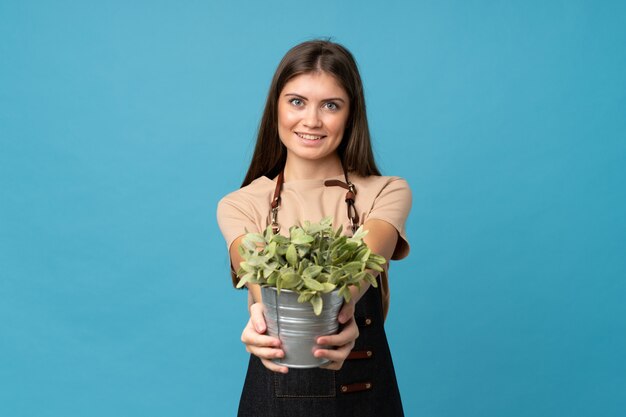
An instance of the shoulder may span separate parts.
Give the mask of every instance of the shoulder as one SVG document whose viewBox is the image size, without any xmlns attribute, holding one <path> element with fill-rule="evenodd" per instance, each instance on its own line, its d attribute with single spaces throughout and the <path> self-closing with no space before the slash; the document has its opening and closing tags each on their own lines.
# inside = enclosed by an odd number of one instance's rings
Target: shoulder
<svg viewBox="0 0 626 417">
<path fill-rule="evenodd" d="M 398 226 L 399 230 L 404 227 L 403 225 L 412 207 L 412 194 L 408 183 L 404 178 L 396 176 L 370 176 L 366 177 L 355 177 L 354 180 L 357 191 L 357 201 L 361 201 L 361 207 L 365 218 L 380 218 Z"/>
<path fill-rule="evenodd" d="M 357 188 L 357 193 L 362 192 L 368 194 L 372 194 L 376 197 L 390 193 L 402 194 L 406 197 L 411 198 L 411 189 L 406 179 L 398 176 L 382 176 L 372 175 L 365 177 L 354 175 L 350 178 Z"/>
<path fill-rule="evenodd" d="M 273 190 L 275 184 L 269 178 L 263 177 L 257 179 L 250 184 L 226 195 L 218 202 L 216 214 L 218 224 L 229 249 L 235 239 L 249 231 L 260 231 L 267 213 L 263 211 L 269 204 Z"/>
<path fill-rule="evenodd" d="M 267 195 L 273 192 L 275 185 L 273 181 L 266 177 L 259 177 L 251 183 L 224 196 L 218 203 L 218 214 L 222 211 L 227 210 L 230 208 L 238 208 L 254 206 L 258 205 L 261 202 L 267 202 Z"/>
</svg>

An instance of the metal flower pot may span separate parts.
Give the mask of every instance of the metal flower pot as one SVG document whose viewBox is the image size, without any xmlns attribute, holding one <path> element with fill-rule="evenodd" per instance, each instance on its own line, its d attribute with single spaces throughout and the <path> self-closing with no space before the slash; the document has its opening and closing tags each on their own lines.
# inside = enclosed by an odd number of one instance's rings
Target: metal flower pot
<svg viewBox="0 0 626 417">
<path fill-rule="evenodd" d="M 279 295 L 275 287 L 261 287 L 263 305 L 265 306 L 265 318 L 269 335 L 280 339 L 285 354 L 284 358 L 274 359 L 275 363 L 292 368 L 314 368 L 329 363 L 327 359 L 313 357 L 313 351 L 317 348 L 328 348 L 316 344 L 317 337 L 337 333 L 339 323 L 337 317 L 343 302 L 343 298 L 339 296 L 337 291 L 322 295 L 323 301 L 323 309 L 320 315 L 316 316 L 310 303 L 298 303 L 298 293 L 288 290 L 281 290 Z"/>
</svg>

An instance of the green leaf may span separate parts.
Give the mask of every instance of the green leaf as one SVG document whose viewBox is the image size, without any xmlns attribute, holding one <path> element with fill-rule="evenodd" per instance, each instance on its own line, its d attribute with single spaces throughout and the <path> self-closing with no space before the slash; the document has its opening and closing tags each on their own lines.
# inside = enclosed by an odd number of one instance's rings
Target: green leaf
<svg viewBox="0 0 626 417">
<path fill-rule="evenodd" d="M 368 249 L 367 246 L 363 245 L 361 245 L 354 253 L 353 259 L 356 260 L 356 259 L 360 259 L 363 255 L 367 253 Z"/>
<path fill-rule="evenodd" d="M 301 280 L 301 277 L 296 273 L 291 271 L 287 271 L 289 272 L 286 272 L 281 275 L 283 288 L 290 289 L 291 289 L 297 286 Z"/>
<path fill-rule="evenodd" d="M 263 274 L 265 277 L 269 277 L 270 275 L 271 274 L 277 271 L 278 267 L 279 266 L 277 262 L 273 261 L 263 266 Z"/>
<path fill-rule="evenodd" d="M 356 284 L 365 279 L 367 274 L 365 271 L 361 271 L 363 272 L 360 272 L 351 277 L 352 278 L 348 281 L 351 282 L 349 283 Z"/>
<path fill-rule="evenodd" d="M 273 242 L 271 242 L 266 246 L 266 250 L 267 254 L 270 258 L 275 256 L 276 254 L 277 244 L 274 240 Z"/>
<path fill-rule="evenodd" d="M 304 234 L 300 235 L 292 238 L 291 241 L 293 244 L 300 245 L 308 244 L 314 241 L 314 237 Z"/>
<path fill-rule="evenodd" d="M 277 272 L 273 272 L 266 280 L 266 284 L 270 285 L 271 286 L 275 286 L 278 276 L 279 278 L 279 273 Z"/>
<path fill-rule="evenodd" d="M 326 216 L 320 220 L 320 225 L 322 225 L 326 227 L 327 228 L 332 229 L 332 225 L 333 217 L 331 216 Z"/>
<path fill-rule="evenodd" d="M 248 272 L 254 272 L 255 270 L 256 269 L 247 262 L 243 261 L 241 262 L 240 263 L 240 267 L 243 271 Z"/>
<path fill-rule="evenodd" d="M 247 239 L 252 242 L 264 244 L 265 243 L 265 239 L 264 238 L 261 234 L 257 233 L 248 233 L 247 235 L 246 233 L 245 239 Z"/>
<path fill-rule="evenodd" d="M 282 235 L 278 234 L 273 234 L 275 235 L 272 235 L 270 242 L 275 242 L 279 245 L 284 245 L 289 243 L 289 239 L 286 237 Z"/>
<path fill-rule="evenodd" d="M 328 282 L 335 284 L 337 283 L 343 274 L 342 270 L 341 269 L 337 267 L 333 267 L 333 269 L 328 280 Z"/>
<path fill-rule="evenodd" d="M 297 248 L 297 253 L 299 258 L 301 259 L 307 257 L 310 251 L 310 247 L 306 246 L 301 246 L 300 244 Z"/>
<path fill-rule="evenodd" d="M 368 261 L 365 265 L 367 269 L 370 269 L 379 272 L 383 272 L 384 270 L 381 266 L 376 263 Z"/>
<path fill-rule="evenodd" d="M 314 313 L 319 316 L 321 313 L 323 306 L 323 301 L 320 295 L 317 294 L 312 297 L 310 301 L 313 307 Z"/>
<path fill-rule="evenodd" d="M 288 247 L 285 257 L 286 255 L 287 262 L 293 267 L 295 267 L 297 263 L 297 253 L 296 248 L 294 244 L 292 244 Z"/>
<path fill-rule="evenodd" d="M 323 262 L 318 251 L 314 251 L 311 255 L 313 263 L 317 265 L 319 265 Z"/>
<path fill-rule="evenodd" d="M 368 259 L 369 261 L 377 263 L 381 265 L 386 263 L 387 262 L 385 258 L 383 256 L 372 253 Z"/>
<path fill-rule="evenodd" d="M 298 298 L 298 302 L 302 303 L 310 301 L 311 299 L 315 294 L 315 292 L 309 291 L 305 291 L 301 293 Z"/>
<path fill-rule="evenodd" d="M 330 276 L 330 274 L 325 272 L 323 272 L 319 274 L 316 279 L 319 282 L 324 283 L 329 282 Z"/>
<path fill-rule="evenodd" d="M 256 251 L 257 247 L 256 243 L 255 243 L 251 240 L 247 238 L 247 234 L 242 240 L 242 245 L 249 251 Z"/>
<path fill-rule="evenodd" d="M 311 278 L 315 278 L 322 272 L 323 268 L 322 266 L 316 265 L 311 265 L 306 267 L 302 273 L 303 277 Z"/>
<path fill-rule="evenodd" d="M 336 287 L 336 285 L 329 283 L 322 283 L 322 284 L 324 288 L 322 291 L 324 293 L 328 293 L 334 291 Z"/>
<path fill-rule="evenodd" d="M 378 284 L 377 283 L 376 277 L 370 273 L 366 273 L 366 277 L 365 278 L 373 287 L 377 288 Z"/>
<path fill-rule="evenodd" d="M 342 253 L 338 254 L 338 256 L 331 260 L 334 265 L 339 265 L 346 261 L 350 258 L 351 254 L 349 250 L 344 250 Z"/>
<path fill-rule="evenodd" d="M 351 294 L 349 290 L 347 285 L 344 285 L 339 289 L 338 294 L 338 295 L 343 297 L 345 301 L 346 302 L 350 302 L 351 296 Z"/>
<path fill-rule="evenodd" d="M 317 291 L 323 291 L 325 286 L 321 283 L 320 283 L 313 279 L 305 277 L 301 277 L 306 287 L 312 290 Z"/>
<path fill-rule="evenodd" d="M 358 240 L 362 240 L 368 233 L 369 231 L 363 229 L 363 226 L 360 226 L 357 230 L 352 237 L 352 239 Z"/>
<path fill-rule="evenodd" d="M 250 256 L 247 261 L 247 264 L 253 267 L 262 266 L 265 264 L 265 260 L 262 256 L 254 255 L 255 256 Z"/>
<path fill-rule="evenodd" d="M 364 266 L 364 262 L 354 261 L 344 265 L 342 268 L 343 271 L 350 273 L 355 274 L 363 270 Z"/>
<path fill-rule="evenodd" d="M 242 288 L 244 285 L 252 280 L 254 276 L 252 273 L 247 273 L 240 278 L 238 284 L 237 282 L 236 288 Z"/>
</svg>

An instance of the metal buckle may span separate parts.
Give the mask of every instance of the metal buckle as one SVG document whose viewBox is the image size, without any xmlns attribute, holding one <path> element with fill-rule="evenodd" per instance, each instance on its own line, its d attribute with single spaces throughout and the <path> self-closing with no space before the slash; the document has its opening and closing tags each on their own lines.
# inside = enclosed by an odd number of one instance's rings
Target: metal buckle
<svg viewBox="0 0 626 417">
<path fill-rule="evenodd" d="M 271 221 L 270 225 L 272 229 L 275 234 L 279 233 L 280 229 L 280 225 L 277 222 L 277 215 L 280 205 L 277 205 L 277 206 L 271 209 L 270 216 L 270 221 Z"/>
</svg>

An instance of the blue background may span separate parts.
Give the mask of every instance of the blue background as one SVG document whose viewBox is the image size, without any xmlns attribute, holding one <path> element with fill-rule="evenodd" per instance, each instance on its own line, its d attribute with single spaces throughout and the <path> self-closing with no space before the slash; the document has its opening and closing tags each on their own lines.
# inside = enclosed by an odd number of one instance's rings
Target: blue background
<svg viewBox="0 0 626 417">
<path fill-rule="evenodd" d="M 214 219 L 218 198 L 239 186 L 248 164 L 267 89 L 276 64 L 290 46 L 313 37 L 330 36 L 352 49 L 363 74 L 376 155 L 385 174 L 405 176 L 413 188 L 414 206 L 407 226 L 413 249 L 409 258 L 392 266 L 392 305 L 387 327 L 407 416 L 621 416 L 626 408 L 626 220 L 626 24 L 625 1 L 390 1 L 386 2 L 200 1 L 98 1 L 0 1 L 0 416 L 234 416 L 248 358 L 238 338 L 246 320 L 246 293 L 231 290 L 225 246 Z"/>
</svg>

